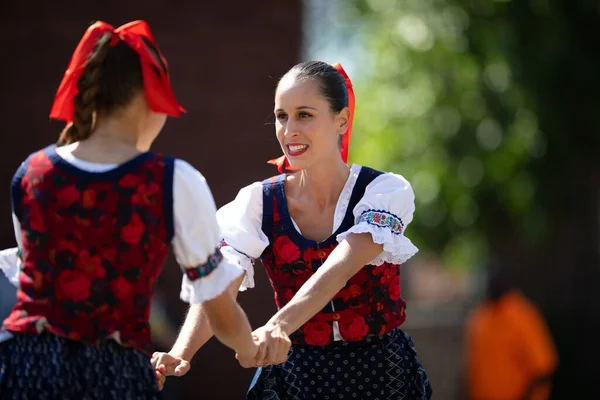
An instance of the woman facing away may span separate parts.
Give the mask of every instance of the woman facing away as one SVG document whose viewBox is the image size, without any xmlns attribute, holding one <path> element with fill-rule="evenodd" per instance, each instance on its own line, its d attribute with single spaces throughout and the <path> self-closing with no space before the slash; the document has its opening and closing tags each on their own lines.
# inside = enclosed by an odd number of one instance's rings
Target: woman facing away
<svg viewBox="0 0 600 400">
<path fill-rule="evenodd" d="M 224 235 L 221 251 L 244 268 L 246 274 L 231 285 L 232 292 L 253 287 L 253 261 L 260 258 L 265 267 L 273 288 L 278 311 L 264 326 L 253 332 L 261 350 L 257 357 L 259 368 L 247 394 L 248 399 L 429 399 L 432 391 L 410 337 L 399 328 L 405 319 L 405 304 L 400 292 L 400 266 L 418 251 L 404 233 L 413 216 L 414 195 L 410 185 L 402 176 L 346 163 L 354 108 L 354 97 L 350 80 L 340 66 L 312 61 L 296 65 L 281 78 L 276 90 L 274 111 L 277 137 L 285 156 L 274 161 L 282 174 L 242 188 L 235 200 L 218 210 L 217 218 Z M 206 321 L 205 305 L 192 305 L 178 339 L 169 353 L 154 353 L 153 360 L 160 387 L 168 375 L 183 375 L 189 368 L 189 361 L 195 353 L 213 334 Z"/>
<path fill-rule="evenodd" d="M 171 245 L 183 270 L 187 290 L 181 296 L 191 304 L 202 304 L 202 312 L 209 318 L 211 330 L 227 345 L 239 352 L 242 366 L 254 365 L 258 347 L 253 340 L 247 318 L 226 288 L 243 273 L 239 266 L 224 261 L 218 246 L 221 233 L 216 221 L 214 200 L 203 176 L 187 162 L 150 152 L 149 148 L 161 130 L 168 116 L 178 117 L 182 111 L 171 89 L 166 61 L 159 51 L 148 25 L 143 21 L 136 21 L 115 29 L 102 21 L 91 25 L 78 45 L 56 96 L 50 116 L 68 123 L 59 140 L 59 147 L 51 146 L 30 155 L 17 170 L 11 186 L 14 227 L 18 249 L 3 251 L 0 268 L 18 289 L 16 304 L 0 328 L 0 399 L 107 399 L 156 399 L 159 395 L 150 358 L 152 351 L 148 318 L 156 280 Z"/>
</svg>

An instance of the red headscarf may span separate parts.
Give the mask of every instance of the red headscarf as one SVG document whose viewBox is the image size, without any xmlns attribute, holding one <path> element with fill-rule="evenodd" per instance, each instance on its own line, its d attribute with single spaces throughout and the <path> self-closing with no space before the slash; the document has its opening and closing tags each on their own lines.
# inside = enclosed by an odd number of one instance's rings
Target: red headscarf
<svg viewBox="0 0 600 400">
<path fill-rule="evenodd" d="M 340 63 L 337 63 L 332 65 L 343 77 L 345 81 L 348 93 L 348 105 L 350 112 L 350 117 L 347 130 L 342 137 L 342 145 L 340 151 L 343 161 L 346 163 L 348 159 L 348 154 L 355 108 L 355 96 L 353 91 L 352 82 L 343 68 Z M 267 162 L 271 164 L 276 165 L 280 173 L 282 173 L 287 170 L 291 170 L 289 161 L 285 155 Z"/>
<path fill-rule="evenodd" d="M 109 24 L 99 21 L 90 26 L 79 43 L 73 55 L 56 95 L 50 114 L 50 118 L 62 120 L 68 123 L 72 122 L 75 109 L 73 101 L 78 92 L 77 83 L 98 40 L 103 34 L 108 33 L 114 35 L 110 44 L 113 48 L 121 40 L 134 50 L 140 58 L 145 96 L 150 107 L 155 112 L 177 117 L 186 110 L 180 106 L 175 97 L 171 87 L 167 67 L 167 61 L 160 52 L 148 24 L 142 20 L 130 22 L 116 29 Z M 144 39 L 153 45 L 160 60 L 158 60 L 144 41 Z"/>
</svg>

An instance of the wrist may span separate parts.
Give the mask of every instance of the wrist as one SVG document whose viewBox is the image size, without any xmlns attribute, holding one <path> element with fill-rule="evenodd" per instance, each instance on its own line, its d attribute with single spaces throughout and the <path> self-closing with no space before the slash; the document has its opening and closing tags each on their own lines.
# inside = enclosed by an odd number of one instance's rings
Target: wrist
<svg viewBox="0 0 600 400">
<path fill-rule="evenodd" d="M 268 321 L 267 325 L 265 326 L 271 330 L 278 330 L 282 332 L 288 336 L 293 333 L 293 331 L 290 326 L 286 321 L 279 319 L 275 317 Z"/>
<path fill-rule="evenodd" d="M 175 358 L 178 358 L 188 362 L 190 362 L 194 355 L 194 353 L 185 348 L 181 348 L 174 346 L 169 352 L 168 354 Z"/>
</svg>

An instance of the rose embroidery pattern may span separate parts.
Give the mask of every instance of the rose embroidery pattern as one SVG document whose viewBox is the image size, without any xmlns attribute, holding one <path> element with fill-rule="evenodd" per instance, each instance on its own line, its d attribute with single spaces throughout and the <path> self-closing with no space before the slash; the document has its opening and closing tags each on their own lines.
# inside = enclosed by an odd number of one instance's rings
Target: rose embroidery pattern
<svg viewBox="0 0 600 400">
<path fill-rule="evenodd" d="M 401 298 L 400 281 L 400 265 L 384 263 L 378 266 L 367 265 L 349 280 L 345 286 L 332 300 L 333 307 L 327 306 L 291 335 L 292 343 L 322 346 L 333 343 L 333 323 L 337 321 L 342 338 L 347 341 L 359 341 L 369 336 L 376 336 L 388 332 L 402 324 L 405 319 L 405 301 Z M 262 254 L 261 259 L 275 293 L 275 301 L 278 308 L 285 306 L 300 288 L 326 260 L 337 245 L 335 235 L 324 241 L 319 243 L 303 238 L 294 228 L 282 197 L 283 189 L 283 179 L 280 177 L 263 182 L 263 200 L 271 204 L 267 228 L 263 220 L 263 229 L 271 243 Z M 363 220 L 378 226 L 387 228 L 398 234 L 402 233 L 402 221 L 391 214 L 370 209 L 368 213 L 362 215 Z M 343 223 L 340 229 L 347 230 L 353 225 L 353 218 L 347 218 L 347 226 Z M 355 206 L 349 205 L 347 210 L 352 210 Z"/>
<path fill-rule="evenodd" d="M 117 338 L 122 344 L 135 347 L 147 353 L 152 351 L 148 319 L 150 302 L 156 279 L 168 253 L 171 229 L 164 216 L 165 206 L 172 207 L 165 195 L 167 163 L 174 161 L 149 153 L 119 178 L 84 180 L 75 173 L 56 167 L 47 149 L 34 154 L 23 167 L 22 174 L 16 190 L 15 212 L 21 221 L 23 244 L 21 249 L 23 266 L 15 311 L 5 320 L 3 328 L 22 333 L 38 333 L 44 330 L 63 336 L 94 343 L 109 337 Z"/>
</svg>

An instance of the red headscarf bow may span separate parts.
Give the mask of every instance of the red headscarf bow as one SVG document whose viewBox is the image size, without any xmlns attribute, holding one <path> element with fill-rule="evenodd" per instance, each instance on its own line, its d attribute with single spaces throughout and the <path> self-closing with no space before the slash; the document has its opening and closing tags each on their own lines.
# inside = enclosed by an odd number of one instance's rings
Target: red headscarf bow
<svg viewBox="0 0 600 400">
<path fill-rule="evenodd" d="M 348 105 L 350 112 L 350 117 L 347 130 L 342 137 L 342 145 L 340 151 L 343 161 L 346 163 L 348 159 L 349 146 L 351 135 L 353 119 L 355 111 L 355 96 L 353 91 L 352 82 L 343 68 L 340 63 L 337 63 L 332 65 L 343 77 L 345 81 L 348 93 Z M 277 166 L 279 172 L 282 173 L 286 170 L 291 170 L 289 161 L 285 155 L 267 162 Z"/>
<path fill-rule="evenodd" d="M 180 106 L 175 97 L 171 87 L 167 67 L 167 61 L 160 52 L 148 24 L 142 20 L 130 22 L 116 29 L 109 24 L 99 21 L 93 24 L 88 28 L 73 54 L 72 58 L 57 92 L 50 114 L 50 118 L 62 120 L 68 123 L 72 122 L 75 109 L 72 101 L 78 92 L 77 83 L 98 40 L 104 33 L 110 33 L 114 36 L 110 45 L 114 47 L 121 39 L 139 55 L 141 65 L 144 91 L 148 104 L 154 112 L 166 114 L 177 118 L 185 109 Z M 160 60 L 160 62 L 146 44 L 144 39 L 153 45 Z"/>
</svg>

